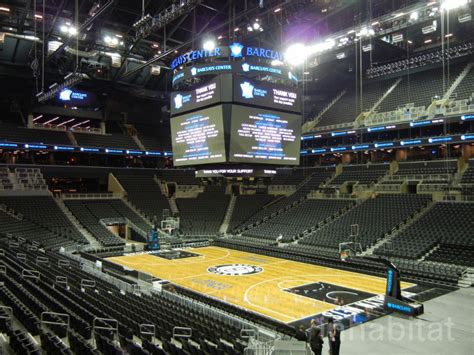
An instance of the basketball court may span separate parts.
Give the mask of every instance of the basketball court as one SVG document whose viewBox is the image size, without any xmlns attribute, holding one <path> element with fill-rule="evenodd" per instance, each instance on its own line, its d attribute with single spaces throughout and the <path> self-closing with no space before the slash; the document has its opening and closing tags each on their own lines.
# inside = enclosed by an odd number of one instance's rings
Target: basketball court
<svg viewBox="0 0 474 355">
<path fill-rule="evenodd" d="M 303 263 L 218 247 L 204 247 L 184 250 L 180 255 L 158 254 L 139 254 L 108 258 L 108 260 L 135 270 L 150 274 L 157 278 L 169 281 L 174 284 L 214 297 L 285 323 L 292 323 L 362 301 L 376 298 L 385 293 L 386 279 L 337 269 Z M 412 288 L 417 285 L 402 282 L 402 289 Z"/>
</svg>

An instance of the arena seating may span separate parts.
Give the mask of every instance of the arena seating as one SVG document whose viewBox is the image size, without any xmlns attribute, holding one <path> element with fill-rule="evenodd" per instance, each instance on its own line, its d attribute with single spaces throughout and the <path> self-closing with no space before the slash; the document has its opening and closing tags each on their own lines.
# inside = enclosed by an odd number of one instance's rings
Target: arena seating
<svg viewBox="0 0 474 355">
<path fill-rule="evenodd" d="M 400 176 L 428 175 L 453 175 L 456 171 L 456 160 L 443 160 L 441 161 L 436 161 L 414 162 L 404 162 L 399 164 L 399 170 L 394 174 Z"/>
<path fill-rule="evenodd" d="M 122 200 L 118 199 L 107 199 L 93 200 L 89 199 L 87 200 L 80 200 L 85 207 L 95 215 L 98 219 L 113 218 L 126 218 L 144 232 L 148 232 L 151 228 L 151 225 L 147 223 L 144 219 L 139 216 L 125 204 Z"/>
<path fill-rule="evenodd" d="M 168 201 L 161 191 L 159 186 L 152 176 L 146 175 L 126 174 L 122 174 L 116 176 L 127 193 L 127 199 L 151 221 L 156 217 L 160 221 L 164 209 L 170 209 Z"/>
<path fill-rule="evenodd" d="M 386 174 L 389 172 L 389 164 L 369 164 L 367 165 L 353 165 L 343 166 L 343 171 L 331 181 L 330 185 L 340 185 L 347 181 L 356 182 L 365 185 L 370 185 L 377 182 L 379 180 Z"/>
<path fill-rule="evenodd" d="M 12 190 L 13 188 L 14 187 L 9 175 L 10 172 L 8 168 L 0 168 L 0 190 Z"/>
<path fill-rule="evenodd" d="M 82 133 L 74 133 L 74 136 L 79 146 L 99 147 L 108 148 L 119 148 L 136 150 L 139 149 L 137 145 L 133 139 L 129 136 L 117 133 L 115 134 L 110 134 L 102 135 Z"/>
<path fill-rule="evenodd" d="M 460 84 L 456 89 L 451 97 L 456 100 L 468 100 L 468 99 L 473 97 L 474 93 L 474 71 L 472 67 L 471 69 L 464 79 L 462 80 Z"/>
<path fill-rule="evenodd" d="M 87 241 L 82 235 L 63 213 L 57 203 L 49 196 L 0 196 L 0 204 L 4 204 L 9 208 L 13 209 L 14 211 L 23 215 L 24 219 L 27 219 L 49 231 L 55 234 L 80 243 L 87 243 Z"/>
<path fill-rule="evenodd" d="M 315 227 L 320 223 L 324 221 L 328 218 L 333 217 L 339 212 L 355 203 L 349 200 L 323 200 L 307 199 L 297 206 L 285 212 L 280 214 L 268 221 L 259 224 L 249 230 L 245 231 L 244 235 L 259 238 L 267 238 L 275 240 L 281 235 L 284 241 L 291 241 L 310 228 Z"/>
<path fill-rule="evenodd" d="M 293 185 L 295 186 L 300 184 L 308 176 L 306 175 L 307 169 L 301 169 L 293 168 L 295 169 L 287 168 L 281 168 L 277 169 L 277 173 L 271 182 L 271 185 Z"/>
<path fill-rule="evenodd" d="M 357 97 L 355 89 L 351 86 L 341 98 L 323 114 L 319 122 L 317 123 L 317 127 L 336 126 L 341 124 L 345 124 L 351 126 L 354 121 L 361 112 L 360 103 L 357 102 Z M 364 84 L 363 91 L 364 99 L 362 103 L 362 111 L 370 110 L 372 107 L 382 96 L 389 87 L 394 84 L 395 80 L 388 80 L 386 81 L 377 81 Z"/>
<path fill-rule="evenodd" d="M 180 185 L 199 185 L 201 184 L 200 180 L 195 177 L 195 171 L 192 169 L 186 170 L 188 169 L 163 169 L 158 174 L 159 178 L 165 182 L 174 182 Z"/>
<path fill-rule="evenodd" d="M 15 168 L 14 172 L 15 172 L 17 183 L 18 181 L 19 187 L 23 190 L 46 190 L 48 189 L 44 178 L 39 169 L 35 168 Z"/>
<path fill-rule="evenodd" d="M 351 225 L 355 224 L 359 224 L 359 241 L 363 249 L 370 247 L 387 233 L 398 227 L 409 218 L 413 216 L 427 205 L 431 197 L 412 195 L 387 194 L 368 199 L 341 216 L 330 223 L 315 231 L 299 241 L 300 244 L 320 246 L 337 249 L 340 243 L 350 240 Z"/>
<path fill-rule="evenodd" d="M 70 267 L 57 268 L 58 260 L 69 260 L 56 253 L 40 253 L 26 250 L 26 261 L 17 259 L 15 250 L 6 249 L 6 257 L 2 259 L 7 268 L 7 273 L 0 275 L 2 300 L 9 305 L 18 304 L 18 317 L 26 328 L 33 334 L 41 334 L 41 346 L 49 349 L 63 347 L 59 344 L 53 345 L 56 339 L 50 334 L 44 333 L 39 327 L 39 319 L 41 312 L 52 311 L 70 314 L 69 346 L 74 353 L 93 354 L 97 353 L 87 342 L 92 337 L 91 326 L 95 317 L 113 319 L 118 322 L 118 344 L 112 339 L 112 332 L 96 330 L 95 339 L 97 350 L 104 354 L 122 353 L 122 349 L 131 354 L 147 354 L 149 350 L 154 354 L 199 354 L 203 353 L 228 355 L 242 354 L 247 341 L 239 337 L 240 329 L 222 321 L 209 314 L 204 314 L 174 300 L 157 295 L 150 296 L 145 294 L 137 295 L 130 293 L 121 293 L 118 288 L 81 270 L 77 261 L 69 259 Z M 139 324 L 155 324 L 156 338 L 160 340 L 161 347 L 150 343 L 150 339 L 140 334 Z M 190 339 L 171 340 L 174 326 L 191 327 L 193 331 Z M 42 275 L 38 280 L 23 279 L 21 286 L 16 280 L 20 279 L 20 272 L 24 269 L 38 271 Z M 92 280 L 96 283 L 94 287 L 81 289 L 82 279 Z M 67 277 L 67 287 L 60 285 L 54 285 L 57 276 Z M 37 264 L 35 258 L 40 255 L 49 259 L 47 264 Z M 58 336 L 65 336 L 64 329 L 54 329 Z M 99 321 L 96 325 L 107 326 Z M 141 345 L 136 341 L 140 339 Z"/>
<path fill-rule="evenodd" d="M 427 108 L 431 103 L 434 97 L 441 97 L 444 95 L 442 82 L 443 78 L 441 67 L 434 69 L 412 73 L 408 76 L 402 77 L 402 80 L 392 92 L 385 98 L 377 109 L 378 112 L 385 112 L 392 111 L 405 104 L 412 103 L 414 107 L 419 107 L 423 106 Z M 451 67 L 451 82 L 454 81 L 464 68 L 464 65 Z"/>
<path fill-rule="evenodd" d="M 177 198 L 176 201 L 180 214 L 180 229 L 183 234 L 188 235 L 202 236 L 209 235 L 215 235 L 217 234 L 225 216 L 230 198 L 230 195 L 224 195 L 225 186 L 207 186 L 204 192 L 200 193 L 196 198 Z"/>
<path fill-rule="evenodd" d="M 19 127 L 18 123 L 8 121 L 0 121 L 0 141 L 5 141 L 21 143 L 35 143 L 48 144 L 71 145 L 72 144 L 65 132 L 40 129 L 30 129 L 23 127 Z"/>
<path fill-rule="evenodd" d="M 68 236 L 56 234 L 56 233 L 45 228 L 25 218 L 21 219 L 15 217 L 11 214 L 6 212 L 7 211 L 0 210 L 0 236 L 7 236 L 21 237 L 30 241 L 37 241 L 43 248 L 58 248 L 62 246 L 67 246 L 73 244 L 74 240 L 68 238 Z"/>
<path fill-rule="evenodd" d="M 469 160 L 469 166 L 462 176 L 461 181 L 462 184 L 474 184 L 474 159 L 470 159 L 472 160 Z"/>
<path fill-rule="evenodd" d="M 110 215 L 115 216 L 116 211 L 110 206 L 107 206 L 105 210 L 100 209 L 105 206 L 99 206 L 92 204 L 86 204 L 87 200 L 64 200 L 65 204 L 68 208 L 78 220 L 101 244 L 106 246 L 121 245 L 125 244 L 122 240 L 110 231 L 98 221 L 105 215 Z"/>
<path fill-rule="evenodd" d="M 263 208 L 266 205 L 271 202 L 274 197 L 270 195 L 264 194 L 255 194 L 251 195 L 240 195 L 236 196 L 236 200 L 231 220 L 229 224 L 228 230 L 232 231 L 249 219 L 253 215 Z"/>
<path fill-rule="evenodd" d="M 391 245 L 393 250 L 389 250 L 383 245 L 376 250 L 378 254 L 415 259 L 419 259 L 431 250 L 435 248 L 434 253 L 428 256 L 428 260 L 448 262 L 452 264 L 466 265 L 472 262 L 472 257 L 469 261 L 469 255 L 472 256 L 472 252 L 474 245 L 474 240 L 472 232 L 472 217 L 474 209 L 474 203 L 470 202 L 436 202 L 433 207 L 391 240 Z M 464 250 L 458 254 L 453 251 Z"/>
<path fill-rule="evenodd" d="M 334 168 L 316 168 L 310 170 L 311 175 L 304 181 L 294 193 L 286 197 L 275 199 L 275 202 L 270 204 L 250 217 L 239 229 L 240 232 L 246 227 L 269 218 L 278 214 L 289 208 L 293 205 L 295 205 L 304 200 L 307 194 L 312 191 L 316 190 L 334 174 Z"/>
</svg>

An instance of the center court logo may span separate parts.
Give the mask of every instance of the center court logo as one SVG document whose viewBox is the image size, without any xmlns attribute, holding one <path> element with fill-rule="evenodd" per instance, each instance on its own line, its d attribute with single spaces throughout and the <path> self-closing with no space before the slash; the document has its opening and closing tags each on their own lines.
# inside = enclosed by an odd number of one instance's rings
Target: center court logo
<svg viewBox="0 0 474 355">
<path fill-rule="evenodd" d="M 227 264 L 223 265 L 218 265 L 210 267 L 206 270 L 210 273 L 227 276 L 239 276 L 255 274 L 262 272 L 263 268 L 258 266 L 246 264 Z"/>
</svg>

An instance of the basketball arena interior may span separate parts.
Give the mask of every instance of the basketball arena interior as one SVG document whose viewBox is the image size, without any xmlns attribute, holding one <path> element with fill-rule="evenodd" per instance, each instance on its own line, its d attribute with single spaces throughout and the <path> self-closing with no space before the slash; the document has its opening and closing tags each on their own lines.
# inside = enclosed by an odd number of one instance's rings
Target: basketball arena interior
<svg viewBox="0 0 474 355">
<path fill-rule="evenodd" d="M 474 0 L 0 0 L 0 354 L 159 354 L 192 355 L 349 354 L 366 355 L 419 354 L 474 354 Z"/>
</svg>

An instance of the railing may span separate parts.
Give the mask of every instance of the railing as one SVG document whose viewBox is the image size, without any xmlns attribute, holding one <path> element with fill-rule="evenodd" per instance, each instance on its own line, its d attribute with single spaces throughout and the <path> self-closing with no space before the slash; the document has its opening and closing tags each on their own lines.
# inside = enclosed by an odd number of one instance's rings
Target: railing
<svg viewBox="0 0 474 355">
<path fill-rule="evenodd" d="M 106 193 L 67 193 L 61 194 L 61 198 L 64 200 L 65 199 L 78 199 L 85 200 L 106 199 L 118 199 L 123 198 L 124 194 L 120 192 L 108 192 Z"/>
<path fill-rule="evenodd" d="M 161 293 L 155 290 L 151 291 L 158 294 L 162 297 L 182 305 L 188 308 L 193 309 L 200 313 L 210 317 L 219 319 L 221 322 L 240 329 L 251 330 L 254 332 L 256 339 L 264 341 L 275 340 L 279 335 L 256 324 L 250 322 L 244 319 L 223 311 L 217 308 L 210 307 L 208 304 L 202 303 L 183 295 L 169 292 L 168 290 L 162 290 Z M 207 295 L 206 297 L 213 298 L 220 302 L 218 299 Z"/>
<path fill-rule="evenodd" d="M 437 180 L 444 181 L 450 181 L 452 178 L 451 174 L 437 174 L 433 175 L 419 174 L 409 174 L 405 175 L 391 175 L 386 177 L 383 181 L 395 181 L 416 180 L 421 180 L 419 181 L 428 180 L 433 181 Z"/>
</svg>

